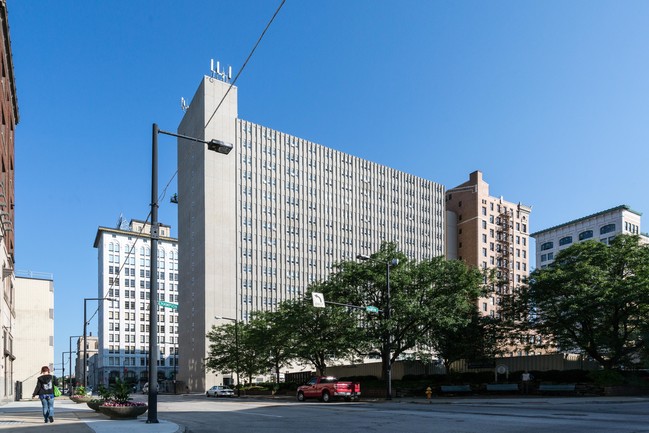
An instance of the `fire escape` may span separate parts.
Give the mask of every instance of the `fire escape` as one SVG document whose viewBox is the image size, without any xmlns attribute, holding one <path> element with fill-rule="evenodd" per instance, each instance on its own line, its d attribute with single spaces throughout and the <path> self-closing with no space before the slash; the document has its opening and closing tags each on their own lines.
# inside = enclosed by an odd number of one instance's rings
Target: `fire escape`
<svg viewBox="0 0 649 433">
<path fill-rule="evenodd" d="M 513 241 L 513 225 L 512 221 L 513 215 L 506 211 L 499 214 L 497 221 L 496 251 L 497 255 L 496 259 L 497 279 L 497 292 L 499 297 L 506 296 L 511 294 L 511 288 L 513 281 L 513 250 L 511 244 Z"/>
</svg>

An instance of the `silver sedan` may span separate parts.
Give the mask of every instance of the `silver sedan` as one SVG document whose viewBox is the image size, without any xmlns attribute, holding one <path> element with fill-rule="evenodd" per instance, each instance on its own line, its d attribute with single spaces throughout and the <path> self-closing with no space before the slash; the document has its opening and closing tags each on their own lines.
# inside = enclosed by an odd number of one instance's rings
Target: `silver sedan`
<svg viewBox="0 0 649 433">
<path fill-rule="evenodd" d="M 230 388 L 226 386 L 214 386 L 212 387 L 206 391 L 206 397 L 233 397 L 234 395 L 234 391 Z"/>
</svg>

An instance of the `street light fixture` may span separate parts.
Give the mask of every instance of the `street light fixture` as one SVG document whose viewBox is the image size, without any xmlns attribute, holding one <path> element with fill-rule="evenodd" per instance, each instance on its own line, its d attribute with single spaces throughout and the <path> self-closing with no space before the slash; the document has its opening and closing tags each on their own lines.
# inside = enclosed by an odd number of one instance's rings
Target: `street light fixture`
<svg viewBox="0 0 649 433">
<path fill-rule="evenodd" d="M 220 316 L 215 316 L 215 320 L 221 320 L 219 319 L 233 321 L 235 324 L 235 345 L 236 359 L 237 391 L 237 396 L 240 397 L 240 383 L 239 376 L 240 378 L 239 369 L 240 365 L 239 364 L 240 360 L 239 351 L 238 325 L 239 321 L 236 319 Z"/>
<path fill-rule="evenodd" d="M 213 139 L 209 141 L 188 136 L 160 130 L 155 122 L 152 126 L 152 171 L 151 194 L 151 257 L 149 323 L 149 362 L 148 415 L 146 423 L 159 423 L 157 416 L 157 361 L 158 357 L 157 330 L 158 296 L 158 273 L 157 269 L 159 232 L 158 209 L 158 134 L 162 134 L 197 142 L 207 144 L 209 150 L 223 154 L 227 154 L 233 149 L 233 145 L 222 141 Z"/>
<path fill-rule="evenodd" d="M 390 271 L 391 267 L 398 266 L 399 261 L 396 257 L 386 262 L 386 306 L 384 314 L 384 319 L 386 322 L 386 330 L 383 339 L 384 351 L 382 352 L 387 353 L 387 359 L 385 359 L 386 365 L 386 376 L 387 382 L 386 397 L 387 401 L 392 399 L 392 379 L 391 356 L 392 349 L 391 336 L 391 330 L 388 329 L 391 316 L 391 310 Z M 370 260 L 370 256 L 359 254 L 355 257 L 359 260 L 364 261 Z"/>
<path fill-rule="evenodd" d="M 69 339 L 69 357 L 70 375 L 70 379 L 72 370 L 71 365 L 72 367 L 71 360 L 71 356 L 73 352 L 72 349 L 72 339 L 75 338 L 80 338 L 83 336 L 70 336 Z M 69 383 L 69 396 L 72 396 L 72 385 L 71 387 Z M 85 324 L 85 320 L 84 318 L 84 322 Z"/>
</svg>

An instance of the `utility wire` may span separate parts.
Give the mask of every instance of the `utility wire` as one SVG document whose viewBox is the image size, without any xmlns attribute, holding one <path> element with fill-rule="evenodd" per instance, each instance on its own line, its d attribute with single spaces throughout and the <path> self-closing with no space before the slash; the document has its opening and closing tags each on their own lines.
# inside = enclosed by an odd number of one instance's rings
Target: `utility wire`
<svg viewBox="0 0 649 433">
<path fill-rule="evenodd" d="M 209 124 L 228 95 L 230 91 L 235 84 L 251 58 L 269 28 L 287 0 L 282 0 L 278 7 L 256 42 L 241 68 L 238 72 L 228 88 L 225 94 L 210 117 L 205 125 L 205 129 Z M 117 278 L 119 278 L 122 270 L 128 261 L 128 259 L 134 250 L 139 237 L 138 237 L 132 246 L 124 262 L 120 267 L 117 274 Z M 170 184 L 177 174 L 177 169 L 169 181 L 161 194 L 161 198 L 163 199 Z M 99 312 L 99 305 L 91 317 L 85 324 L 89 324 L 92 319 Z M 139 234 L 141 234 L 144 227 L 148 221 L 151 214 L 150 212 Z M 114 280 L 109 287 L 109 290 L 114 287 Z M 102 299 L 108 299 L 107 295 Z"/>
<path fill-rule="evenodd" d="M 209 124 L 222 104 L 232 88 L 241 74 L 257 48 L 264 36 L 267 31 L 274 20 L 283 6 L 286 0 L 282 0 L 272 17 L 261 34 L 241 68 L 238 72 L 228 88 L 225 94 L 208 120 L 204 128 L 206 129 Z"/>
<path fill-rule="evenodd" d="M 178 173 L 178 170 L 176 170 L 167 183 L 159 197 L 158 202 L 158 203 L 162 202 L 171 183 Z"/>
<path fill-rule="evenodd" d="M 140 236 L 142 233 L 151 216 L 151 212 L 150 211 L 145 220 L 145 221 L 139 232 L 124 261 L 121 265 L 116 275 L 116 278 L 119 279 L 122 271 L 124 267 L 128 262 L 131 255 L 134 251 L 137 243 L 141 238 Z M 167 183 L 160 195 L 159 194 L 158 203 L 159 203 L 163 200 L 170 185 L 173 180 L 177 174 L 179 170 L 176 170 Z M 99 305 L 90 318 L 87 320 L 86 325 L 90 324 L 91 320 L 98 314 L 100 307 Z M 108 288 L 109 291 L 114 288 L 115 278 Z M 106 300 L 106 299 L 110 298 L 106 294 L 102 299 Z"/>
<path fill-rule="evenodd" d="M 134 253 L 135 247 L 151 215 L 150 211 L 146 218 L 144 223 L 140 229 L 134 243 L 133 244 L 128 252 L 124 261 L 121 265 L 116 275 L 116 277 L 110 285 L 108 289 L 109 290 L 113 289 L 115 282 L 119 280 L 122 271 L 124 267 L 129 261 L 131 254 Z M 94 312 L 91 317 L 87 320 L 86 324 L 87 326 L 99 311 L 100 307 L 99 304 L 97 308 Z M 101 298 L 105 300 L 110 298 L 111 302 L 113 302 L 112 298 L 105 294 L 103 298 Z"/>
</svg>

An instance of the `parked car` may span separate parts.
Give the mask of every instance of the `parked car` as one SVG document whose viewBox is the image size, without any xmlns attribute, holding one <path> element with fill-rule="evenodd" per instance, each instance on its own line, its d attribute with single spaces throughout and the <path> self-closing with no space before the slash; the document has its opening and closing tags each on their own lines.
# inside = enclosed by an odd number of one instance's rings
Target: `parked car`
<svg viewBox="0 0 649 433">
<path fill-rule="evenodd" d="M 142 388 L 142 393 L 144 394 L 148 394 L 149 389 L 149 385 L 147 381 Z M 160 385 L 156 384 L 156 390 L 159 391 L 159 386 Z"/>
<path fill-rule="evenodd" d="M 234 395 L 234 391 L 230 388 L 226 386 L 214 386 L 212 387 L 206 391 L 206 397 L 233 397 Z"/>
<path fill-rule="evenodd" d="M 332 399 L 337 398 L 343 398 L 347 401 L 356 400 L 360 399 L 360 383 L 339 381 L 337 378 L 330 376 L 317 376 L 312 378 L 304 385 L 298 387 L 296 396 L 299 401 L 303 401 L 308 398 L 317 398 L 324 402 L 328 402 Z"/>
</svg>

